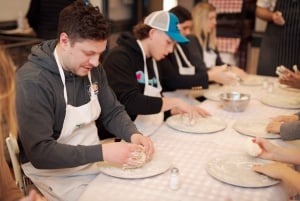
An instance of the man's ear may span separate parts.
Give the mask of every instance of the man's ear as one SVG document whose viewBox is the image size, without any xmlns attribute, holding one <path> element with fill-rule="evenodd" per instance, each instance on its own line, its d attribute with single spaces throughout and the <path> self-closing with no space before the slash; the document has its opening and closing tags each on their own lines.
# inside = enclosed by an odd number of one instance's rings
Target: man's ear
<svg viewBox="0 0 300 201">
<path fill-rule="evenodd" d="M 60 35 L 59 40 L 60 46 L 63 48 L 69 46 L 70 42 L 68 35 L 64 32 L 63 31 Z"/>
<path fill-rule="evenodd" d="M 150 39 L 152 39 L 157 30 L 152 28 L 152 30 L 151 28 L 148 34 Z"/>
</svg>

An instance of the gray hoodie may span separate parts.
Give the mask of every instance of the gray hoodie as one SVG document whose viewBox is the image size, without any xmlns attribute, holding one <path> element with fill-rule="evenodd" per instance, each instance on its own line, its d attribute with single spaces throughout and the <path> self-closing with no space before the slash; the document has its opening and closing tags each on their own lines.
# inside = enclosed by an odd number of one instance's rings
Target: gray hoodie
<svg viewBox="0 0 300 201">
<path fill-rule="evenodd" d="M 300 120 L 298 120 L 298 121 L 291 122 L 282 124 L 280 128 L 280 134 L 282 139 L 285 140 L 295 140 L 300 139 Z M 300 119 L 300 112 L 299 112 L 294 115 L 298 115 Z"/>
<path fill-rule="evenodd" d="M 58 143 L 57 140 L 60 135 L 64 120 L 66 106 L 63 94 L 63 84 L 61 80 L 56 62 L 53 53 L 58 40 L 49 40 L 33 47 L 27 62 L 17 71 L 16 94 L 16 100 L 17 118 L 19 127 L 20 153 L 22 163 L 30 161 L 37 169 L 46 169 L 69 168 L 103 160 L 102 149 L 101 145 L 82 146 L 78 145 L 76 146 Z M 100 66 L 92 69 L 91 74 L 93 84 L 97 83 L 99 88 L 98 97 L 101 108 L 101 114 L 99 119 L 108 130 L 124 140 L 129 141 L 132 134 L 138 132 L 135 126 L 130 119 L 125 111 L 123 106 L 118 102 L 114 94 L 108 84 L 104 69 Z M 90 83 L 87 76 L 83 77 L 79 77 L 70 72 L 65 72 L 68 103 L 74 106 L 80 106 L 88 102 L 90 98 L 88 91 Z"/>
</svg>

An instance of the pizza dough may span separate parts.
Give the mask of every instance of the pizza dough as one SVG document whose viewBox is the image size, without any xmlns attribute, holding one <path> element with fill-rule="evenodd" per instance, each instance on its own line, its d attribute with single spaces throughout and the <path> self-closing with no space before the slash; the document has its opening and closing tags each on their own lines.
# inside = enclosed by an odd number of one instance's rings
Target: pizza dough
<svg viewBox="0 0 300 201">
<path fill-rule="evenodd" d="M 182 123 L 187 126 L 192 126 L 196 124 L 196 119 L 194 118 L 191 119 L 188 115 L 189 114 L 182 114 L 181 117 Z"/>
<path fill-rule="evenodd" d="M 131 157 L 126 164 L 123 165 L 123 168 L 126 169 L 138 168 L 141 167 L 145 165 L 147 161 L 147 157 L 143 147 L 140 148 L 142 149 L 132 152 L 131 154 L 132 156 Z"/>
<path fill-rule="evenodd" d="M 258 144 L 252 141 L 252 139 L 248 140 L 245 143 L 245 147 L 247 154 L 251 155 L 249 156 L 257 157 L 262 151 L 262 150 Z"/>
</svg>

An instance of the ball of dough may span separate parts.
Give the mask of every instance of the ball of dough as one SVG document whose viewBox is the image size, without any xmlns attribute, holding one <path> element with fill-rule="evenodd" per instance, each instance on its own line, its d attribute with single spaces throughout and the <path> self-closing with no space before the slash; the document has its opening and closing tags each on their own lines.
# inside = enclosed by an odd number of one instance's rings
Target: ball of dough
<svg viewBox="0 0 300 201">
<path fill-rule="evenodd" d="M 262 150 L 258 144 L 253 142 L 251 138 L 250 140 L 247 140 L 245 144 L 246 152 L 251 156 L 255 157 L 259 155 L 262 151 Z"/>
<path fill-rule="evenodd" d="M 126 169 L 130 169 L 139 168 L 145 165 L 147 161 L 147 157 L 145 152 L 142 148 L 142 150 L 136 151 L 132 153 L 132 157 L 129 159 L 128 163 L 123 165 L 123 168 Z"/>
<path fill-rule="evenodd" d="M 182 122 L 184 125 L 189 126 L 194 126 L 196 123 L 196 119 L 194 118 L 190 119 L 188 115 L 186 114 L 182 114 L 181 116 Z"/>
</svg>

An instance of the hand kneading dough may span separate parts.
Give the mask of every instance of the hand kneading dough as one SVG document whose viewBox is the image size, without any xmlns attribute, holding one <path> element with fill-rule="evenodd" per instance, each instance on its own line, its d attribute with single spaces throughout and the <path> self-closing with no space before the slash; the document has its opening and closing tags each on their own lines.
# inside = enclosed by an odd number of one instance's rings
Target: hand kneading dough
<svg viewBox="0 0 300 201">
<path fill-rule="evenodd" d="M 248 139 L 245 143 L 245 146 L 246 152 L 250 155 L 255 157 L 259 155 L 262 151 L 262 150 L 259 146 L 259 145 L 253 142 L 251 138 L 249 141 Z"/>
<path fill-rule="evenodd" d="M 190 119 L 188 115 L 187 114 L 183 114 L 181 115 L 182 121 L 182 123 L 187 126 L 194 126 L 196 123 L 196 119 L 194 118 Z"/>
<path fill-rule="evenodd" d="M 128 163 L 123 165 L 123 168 L 126 169 L 138 168 L 144 166 L 147 160 L 146 154 L 143 149 L 142 150 L 136 151 L 132 153 L 132 157 L 129 159 Z"/>
</svg>

